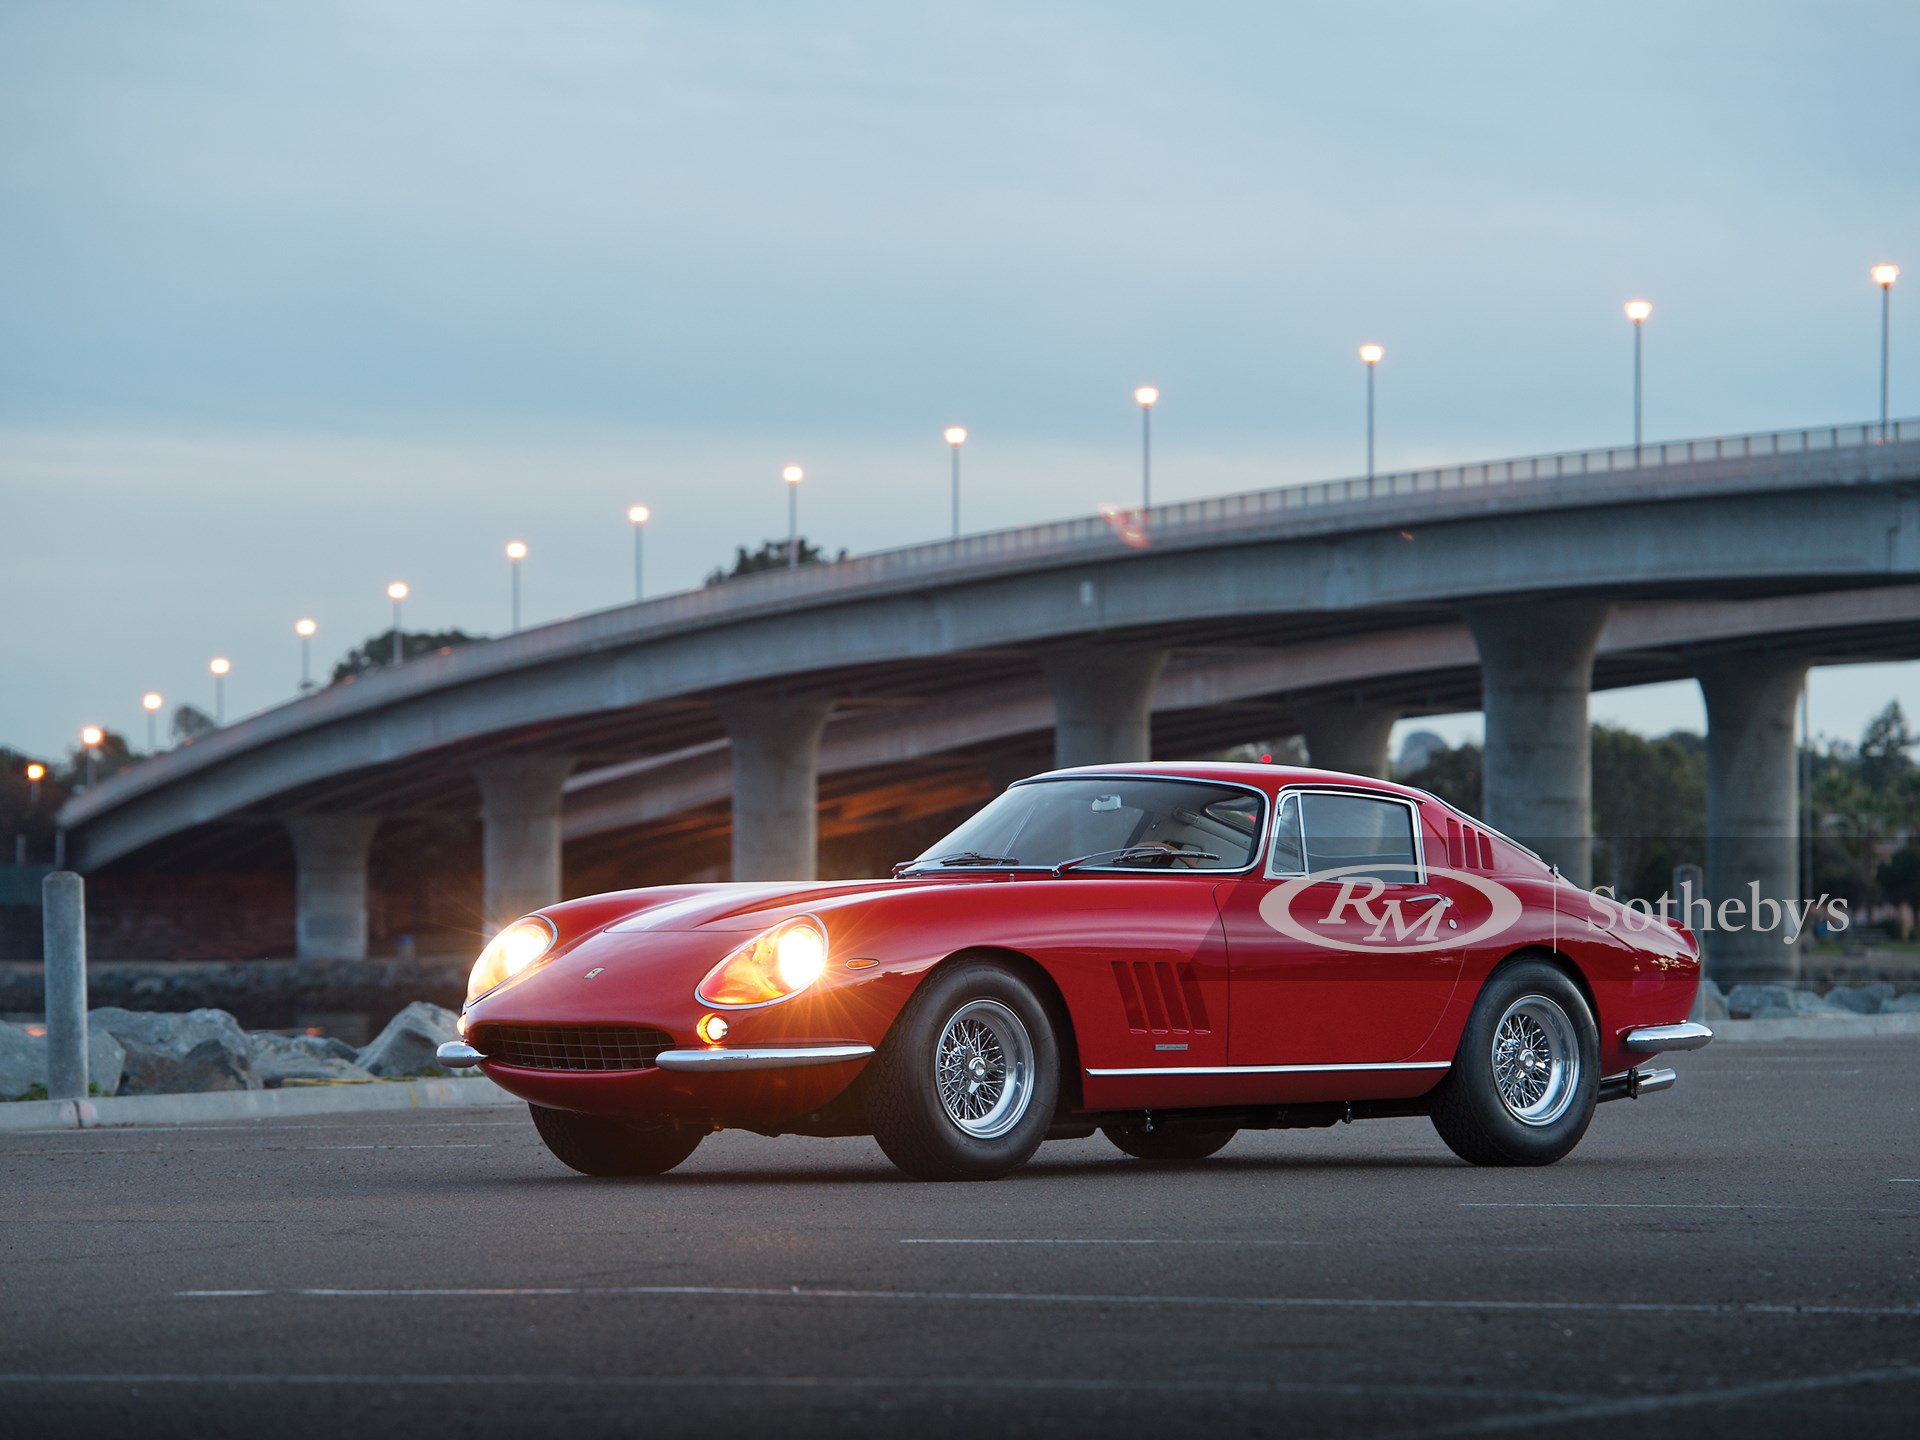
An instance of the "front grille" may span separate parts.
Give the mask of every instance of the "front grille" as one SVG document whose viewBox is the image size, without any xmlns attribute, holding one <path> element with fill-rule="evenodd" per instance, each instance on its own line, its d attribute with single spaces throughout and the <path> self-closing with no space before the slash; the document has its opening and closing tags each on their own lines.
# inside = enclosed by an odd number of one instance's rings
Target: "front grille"
<svg viewBox="0 0 1920 1440">
<path fill-rule="evenodd" d="M 626 1071 L 652 1068 L 660 1052 L 672 1047 L 672 1037 L 657 1029 L 628 1026 L 531 1026 L 496 1024 L 477 1027 L 472 1044 L 489 1059 L 509 1066 L 550 1071 Z"/>
</svg>

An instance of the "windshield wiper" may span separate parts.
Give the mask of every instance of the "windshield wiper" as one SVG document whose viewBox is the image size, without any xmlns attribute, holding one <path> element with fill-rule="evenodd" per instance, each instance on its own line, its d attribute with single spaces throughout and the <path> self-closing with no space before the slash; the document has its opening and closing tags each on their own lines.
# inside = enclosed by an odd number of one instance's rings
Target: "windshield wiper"
<svg viewBox="0 0 1920 1440">
<path fill-rule="evenodd" d="M 893 867 L 893 875 L 898 876 L 923 867 L 932 868 L 1015 866 L 1021 864 L 1016 857 L 986 854 L 978 851 L 964 851 L 934 859 L 903 862 Z"/>
<path fill-rule="evenodd" d="M 1133 860 L 1167 857 L 1176 859 L 1219 860 L 1221 856 L 1213 852 L 1181 848 L 1165 842 L 1147 842 L 1084 855 L 1061 862 L 1052 868 L 1052 874 L 1057 878 L 1085 865 L 1104 859 L 1115 860 L 1123 864 Z"/>
</svg>

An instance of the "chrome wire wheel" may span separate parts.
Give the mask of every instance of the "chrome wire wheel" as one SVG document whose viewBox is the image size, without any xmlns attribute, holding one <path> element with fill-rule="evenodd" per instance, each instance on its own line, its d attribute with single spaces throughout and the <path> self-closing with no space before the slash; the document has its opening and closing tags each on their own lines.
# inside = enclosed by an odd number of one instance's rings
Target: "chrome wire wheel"
<svg viewBox="0 0 1920 1440">
<path fill-rule="evenodd" d="M 981 999 L 964 1004 L 947 1020 L 934 1049 L 934 1076 L 936 1089 L 948 1119 L 968 1137 L 993 1140 L 1012 1130 L 1027 1112 L 1033 1094 L 1035 1074 L 1034 1047 L 1025 1026 L 1013 1010 L 997 1001 Z"/>
<path fill-rule="evenodd" d="M 1496 1091 L 1508 1112 L 1521 1123 L 1533 1127 L 1547 1127 L 1562 1117 L 1575 1100 L 1581 1079 L 1580 1050 L 1575 1027 L 1564 1009 L 1553 998 L 1529 993 L 1510 1003 L 1495 1028 L 1490 1052 Z"/>
</svg>

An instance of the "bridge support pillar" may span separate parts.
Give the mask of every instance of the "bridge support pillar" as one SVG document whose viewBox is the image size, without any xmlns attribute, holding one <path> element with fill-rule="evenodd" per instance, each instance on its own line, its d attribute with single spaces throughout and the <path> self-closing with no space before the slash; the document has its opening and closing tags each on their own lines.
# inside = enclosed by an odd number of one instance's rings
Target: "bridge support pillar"
<svg viewBox="0 0 1920 1440">
<path fill-rule="evenodd" d="M 830 696 L 748 695 L 727 698 L 717 705 L 732 747 L 732 877 L 733 881 L 810 880 L 818 877 L 818 766 L 821 737 L 835 701 Z"/>
<path fill-rule="evenodd" d="M 1519 601 L 1470 607 L 1465 611 L 1481 661 L 1485 726 L 1483 805 L 1486 822 L 1535 850 L 1583 888 L 1591 883 L 1591 757 L 1589 727 L 1589 693 L 1597 643 L 1612 607 L 1587 601 Z"/>
<path fill-rule="evenodd" d="M 368 955 L 368 859 L 379 816 L 341 813 L 316 813 L 286 817 L 284 822 L 293 842 L 296 867 L 296 957 L 300 960 L 358 960 Z"/>
<path fill-rule="evenodd" d="M 1701 668 L 1698 677 L 1707 709 L 1707 819 L 1705 889 L 1717 915 L 1712 929 L 1702 934 L 1709 972 L 1718 983 L 1790 979 L 1799 974 L 1798 949 L 1785 938 L 1799 929 L 1785 908 L 1799 898 L 1799 805 L 1794 712 L 1809 668 L 1807 660 L 1769 655 L 1741 655 L 1718 659 Z"/>
<path fill-rule="evenodd" d="M 484 921 L 489 937 L 524 914 L 562 899 L 561 854 L 561 820 L 562 786 L 576 763 L 572 755 L 527 754 L 494 758 L 475 764 L 474 773 L 482 794 L 484 891 Z"/>
<path fill-rule="evenodd" d="M 1326 701 L 1297 707 L 1295 716 L 1306 745 L 1309 762 L 1313 767 L 1387 779 L 1390 764 L 1389 743 L 1392 730 L 1402 713 L 1394 707 L 1375 704 Z"/>
<path fill-rule="evenodd" d="M 1152 692 L 1169 654 L 1165 649 L 1113 646 L 1057 650 L 1044 655 L 1041 662 L 1052 690 L 1056 709 L 1054 764 L 1059 767 L 1145 761 L 1151 758 L 1150 723 Z"/>
</svg>

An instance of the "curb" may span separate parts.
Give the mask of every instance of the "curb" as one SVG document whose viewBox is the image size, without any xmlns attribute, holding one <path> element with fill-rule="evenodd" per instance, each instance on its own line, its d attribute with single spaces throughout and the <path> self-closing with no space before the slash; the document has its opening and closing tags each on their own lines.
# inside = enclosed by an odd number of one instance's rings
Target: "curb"
<svg viewBox="0 0 1920 1440">
<path fill-rule="evenodd" d="M 1858 1015 L 1809 1013 L 1790 1017 L 1745 1020 L 1711 1019 L 1704 1021 L 1715 1032 L 1714 1044 L 1794 1040 L 1849 1039 L 1876 1037 L 1920 1035 L 1920 1013 L 1903 1013 L 1887 1015 Z"/>
<path fill-rule="evenodd" d="M 0 1103 L 0 1131 L 82 1129 L 151 1124 L 181 1124 L 318 1115 L 523 1104 L 486 1078 L 447 1078 L 258 1090 Z"/>
</svg>

